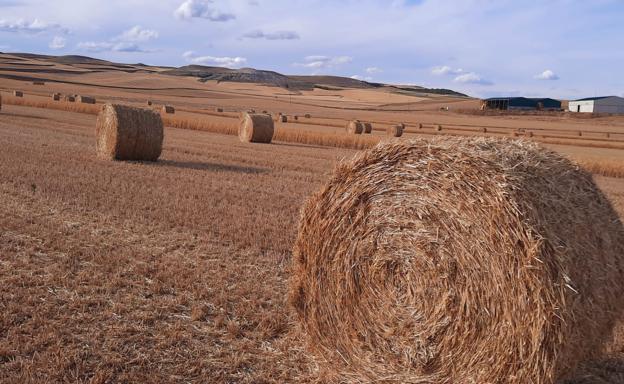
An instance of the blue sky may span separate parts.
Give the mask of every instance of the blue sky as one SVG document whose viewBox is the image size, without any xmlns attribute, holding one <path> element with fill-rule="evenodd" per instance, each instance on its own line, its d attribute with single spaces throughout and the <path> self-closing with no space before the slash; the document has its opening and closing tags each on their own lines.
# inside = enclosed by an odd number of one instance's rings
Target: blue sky
<svg viewBox="0 0 624 384">
<path fill-rule="evenodd" d="M 289 74 L 332 74 L 374 81 L 450 88 L 477 96 L 516 95 L 573 98 L 601 95 L 624 95 L 624 1 L 620 0 L 513 0 L 198 0 L 106 0 L 0 0 L 0 52 L 32 52 L 58 55 L 79 54 L 123 62 L 178 66 L 188 64 L 198 64 L 267 69 Z"/>
</svg>

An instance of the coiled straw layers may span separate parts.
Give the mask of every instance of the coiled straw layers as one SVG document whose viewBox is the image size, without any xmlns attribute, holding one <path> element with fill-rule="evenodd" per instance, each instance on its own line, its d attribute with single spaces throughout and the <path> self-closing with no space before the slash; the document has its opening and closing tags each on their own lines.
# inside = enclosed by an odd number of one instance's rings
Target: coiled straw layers
<svg viewBox="0 0 624 384">
<path fill-rule="evenodd" d="M 560 156 L 526 142 L 485 139 L 441 139 L 386 142 L 338 166 L 329 182 L 304 205 L 293 255 L 294 263 L 290 300 L 314 351 L 342 381 L 447 384 L 503 383 L 508 384 L 549 384 L 563 377 L 580 362 L 598 354 L 622 306 L 624 283 L 624 230 L 614 210 L 586 172 Z"/>
<path fill-rule="evenodd" d="M 274 123 L 270 114 L 242 113 L 239 125 L 239 138 L 241 142 L 262 143 L 271 143 L 274 133 Z"/>
<path fill-rule="evenodd" d="M 157 161 L 162 151 L 162 145 L 164 136 L 163 123 L 160 115 L 154 111 L 127 106 L 111 104 L 106 104 L 98 116 L 96 126 L 96 146 L 98 157 L 103 159 Z"/>
<path fill-rule="evenodd" d="M 347 133 L 352 134 L 362 134 L 364 130 L 364 127 L 362 123 L 358 120 L 352 120 L 347 123 L 346 127 Z"/>
</svg>

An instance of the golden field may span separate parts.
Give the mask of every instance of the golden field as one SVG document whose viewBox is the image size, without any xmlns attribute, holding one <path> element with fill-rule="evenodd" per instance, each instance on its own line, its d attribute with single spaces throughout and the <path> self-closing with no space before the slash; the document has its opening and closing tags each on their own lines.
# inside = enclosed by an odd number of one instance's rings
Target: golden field
<svg viewBox="0 0 624 384">
<path fill-rule="evenodd" d="M 2 104 L 0 122 L 0 383 L 72 382 L 87 383 L 132 382 L 230 382 L 234 383 L 332 382 L 311 358 L 296 328 L 286 297 L 291 255 L 301 205 L 322 184 L 338 161 L 388 138 L 384 129 L 401 121 L 407 125 L 406 134 L 398 140 L 437 135 L 517 137 L 536 141 L 573 159 L 595 174 L 595 180 L 624 219 L 624 117 L 608 116 L 585 119 L 567 115 L 492 116 L 466 113 L 479 105 L 477 100 L 434 95 L 408 96 L 377 89 L 293 91 L 253 84 L 206 82 L 152 72 L 127 72 L 90 65 L 53 64 L 1 55 L 0 86 Z M 157 163 L 99 161 L 94 156 L 95 115 L 101 106 L 51 101 L 51 93 L 94 95 L 98 103 L 115 102 L 146 107 L 148 98 L 156 109 L 167 103 L 176 107 L 175 115 L 162 115 L 166 126 L 163 155 Z M 239 112 L 250 108 L 300 117 L 297 122 L 279 123 L 273 145 L 244 145 L 235 137 Z M 587 364 L 570 383 L 624 383 L 624 351 L 618 350 L 607 359 Z M 343 125 L 352 118 L 373 122 L 373 135 L 346 136 Z M 46 81 L 43 86 L 16 77 L 24 66 L 42 71 L 27 74 Z M 24 99 L 9 96 L 14 88 L 24 91 Z"/>
</svg>

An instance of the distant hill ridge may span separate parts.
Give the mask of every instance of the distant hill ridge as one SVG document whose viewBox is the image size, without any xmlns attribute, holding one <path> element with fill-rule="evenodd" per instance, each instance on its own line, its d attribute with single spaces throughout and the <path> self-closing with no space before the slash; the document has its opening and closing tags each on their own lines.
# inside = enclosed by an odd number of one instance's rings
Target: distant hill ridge
<svg viewBox="0 0 624 384">
<path fill-rule="evenodd" d="M 122 64 L 100 59 L 77 55 L 56 56 L 27 53 L 8 53 L 12 56 L 27 59 L 33 59 L 68 65 L 99 65 L 113 67 L 123 70 L 128 69 L 148 70 L 152 68 L 162 74 L 174 76 L 194 77 L 203 82 L 209 81 L 251 83 L 280 87 L 295 90 L 311 90 L 315 88 L 333 90 L 348 88 L 359 89 L 389 88 L 393 92 L 416 95 L 425 94 L 432 94 L 467 97 L 467 95 L 448 89 L 436 89 L 404 85 L 391 85 L 369 82 L 346 77 L 323 75 L 284 75 L 274 71 L 247 68 L 235 69 L 198 65 L 188 65 L 177 68 L 162 66 L 149 66 L 142 63 L 132 64 Z"/>
</svg>

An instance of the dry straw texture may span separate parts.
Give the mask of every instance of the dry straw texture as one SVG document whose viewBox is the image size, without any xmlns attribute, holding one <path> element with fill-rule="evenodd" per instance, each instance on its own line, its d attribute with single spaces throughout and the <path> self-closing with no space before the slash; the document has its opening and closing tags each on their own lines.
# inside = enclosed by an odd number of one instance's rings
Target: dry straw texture
<svg viewBox="0 0 624 384">
<path fill-rule="evenodd" d="M 366 134 L 371 134 L 373 130 L 372 124 L 368 122 L 364 123 L 363 122 L 363 127 L 365 135 Z"/>
<path fill-rule="evenodd" d="M 390 136 L 397 137 L 401 137 L 403 134 L 404 130 L 403 126 L 399 125 L 395 125 L 387 128 L 387 134 Z"/>
<path fill-rule="evenodd" d="M 175 108 L 173 106 L 165 105 L 162 109 L 163 113 L 168 114 L 174 114 L 175 112 Z"/>
<path fill-rule="evenodd" d="M 15 90 L 13 93 L 13 96 L 16 97 L 23 97 L 23 93 L 24 92 Z"/>
<path fill-rule="evenodd" d="M 364 129 L 363 124 L 358 120 L 352 120 L 347 123 L 346 127 L 347 133 L 352 134 L 362 134 Z"/>
<path fill-rule="evenodd" d="M 613 330 L 614 320 L 621 315 L 624 280 L 624 229 L 614 210 L 587 173 L 569 161 L 530 142 L 483 139 L 436 138 L 429 141 L 385 142 L 338 166 L 329 182 L 307 202 L 302 211 L 299 232 L 294 248 L 290 300 L 315 353 L 342 381 L 444 384 L 492 383 L 519 384 L 550 384 L 570 373 L 579 363 L 598 354 Z"/>
<path fill-rule="evenodd" d="M 96 104 L 96 99 L 93 97 L 88 96 L 84 96 L 80 95 L 79 97 L 78 95 L 78 100 L 80 103 L 87 104 Z"/>
<path fill-rule="evenodd" d="M 242 142 L 263 143 L 271 143 L 274 133 L 274 123 L 270 115 L 266 114 L 256 114 L 246 113 L 241 116 L 238 133 L 239 138 Z"/>
<path fill-rule="evenodd" d="M 156 161 L 161 153 L 164 134 L 162 120 L 159 114 L 150 110 L 112 104 L 106 104 L 98 116 L 96 126 L 96 146 L 98 157 L 103 159 Z"/>
</svg>

